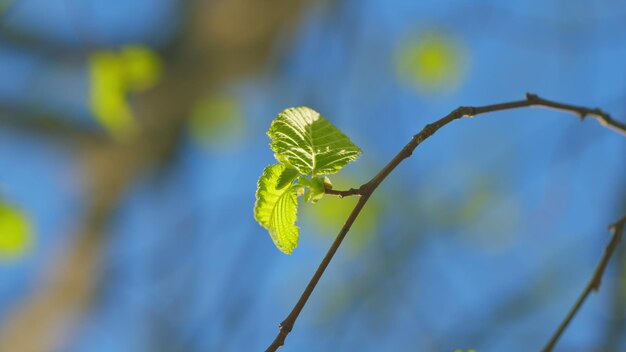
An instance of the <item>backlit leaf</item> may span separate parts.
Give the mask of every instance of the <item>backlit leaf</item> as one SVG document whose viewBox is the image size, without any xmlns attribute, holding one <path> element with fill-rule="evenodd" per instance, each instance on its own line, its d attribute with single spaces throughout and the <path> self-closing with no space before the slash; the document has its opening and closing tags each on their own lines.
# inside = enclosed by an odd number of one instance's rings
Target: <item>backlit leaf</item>
<svg viewBox="0 0 626 352">
<path fill-rule="evenodd" d="M 290 186 L 298 175 L 298 171 L 292 168 L 287 167 L 281 174 L 278 179 L 277 183 L 277 187 L 278 189 L 282 189 L 288 186 Z"/>
<path fill-rule="evenodd" d="M 266 167 L 258 181 L 254 211 L 254 215 L 257 222 L 262 226 L 267 229 L 274 243 L 278 249 L 287 254 L 291 254 L 293 250 L 298 244 L 298 228 L 295 224 L 297 217 L 297 197 L 296 188 L 292 184 L 298 174 L 283 164 L 276 164 Z"/>
<path fill-rule="evenodd" d="M 361 152 L 360 148 L 353 144 L 348 137 L 317 112 L 307 107 L 286 108 L 271 124 L 268 134 L 272 140 L 270 144 L 277 160 L 295 168 L 302 174 L 316 176 L 314 175 L 332 174 L 338 171 L 349 162 L 357 159 Z"/>
</svg>

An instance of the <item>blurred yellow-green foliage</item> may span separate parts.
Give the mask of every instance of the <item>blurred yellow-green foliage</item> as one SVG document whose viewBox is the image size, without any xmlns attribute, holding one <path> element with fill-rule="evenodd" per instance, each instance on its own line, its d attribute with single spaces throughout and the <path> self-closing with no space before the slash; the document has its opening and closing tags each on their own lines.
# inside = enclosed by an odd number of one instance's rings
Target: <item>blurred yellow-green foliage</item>
<svg viewBox="0 0 626 352">
<path fill-rule="evenodd" d="M 26 254 L 31 247 L 33 239 L 31 225 L 27 216 L 21 211 L 15 207 L 5 203 L 0 202 L 0 260 L 13 260 L 21 257 Z"/>
<path fill-rule="evenodd" d="M 131 136 L 135 130 L 135 123 L 131 107 L 128 99 L 130 94 L 148 89 L 158 82 L 161 72 L 161 63 L 158 55 L 148 48 L 143 46 L 127 46 L 118 51 L 110 51 L 100 50 L 96 51 L 89 56 L 90 83 L 90 106 L 93 114 L 103 127 L 115 138 L 123 140 Z"/>
<path fill-rule="evenodd" d="M 463 79 L 467 57 L 466 51 L 462 47 L 460 43 L 450 36 L 442 32 L 431 31 L 411 38 L 400 48 L 397 58 L 397 71 L 402 80 L 416 89 L 419 93 L 428 94 L 442 93 L 454 90 Z"/>
<path fill-rule="evenodd" d="M 189 121 L 189 130 L 192 138 L 197 144 L 212 148 L 217 148 L 227 146 L 232 146 L 242 139 L 244 131 L 244 118 L 242 109 L 239 102 L 235 97 L 224 94 L 217 94 L 215 95 L 209 95 L 199 100 L 193 105 Z"/>
</svg>

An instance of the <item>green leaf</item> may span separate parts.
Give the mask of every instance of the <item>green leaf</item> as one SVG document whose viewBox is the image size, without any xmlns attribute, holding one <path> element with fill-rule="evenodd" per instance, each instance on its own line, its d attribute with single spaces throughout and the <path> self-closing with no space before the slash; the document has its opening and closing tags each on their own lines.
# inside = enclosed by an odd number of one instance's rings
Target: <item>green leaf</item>
<svg viewBox="0 0 626 352">
<path fill-rule="evenodd" d="M 290 186 L 299 174 L 298 171 L 292 168 L 286 167 L 282 173 L 280 175 L 277 182 L 277 186 L 275 186 L 279 189 L 285 188 L 286 186 Z"/>
<path fill-rule="evenodd" d="M 360 148 L 353 144 L 348 137 L 317 112 L 307 107 L 287 108 L 276 117 L 270 127 L 268 134 L 272 141 L 270 145 L 278 161 L 294 167 L 302 174 L 311 176 L 336 173 L 349 162 L 357 159 L 361 152 Z"/>
<path fill-rule="evenodd" d="M 315 203 L 322 199 L 325 194 L 325 186 L 332 188 L 332 185 L 327 177 L 315 177 L 311 179 L 304 176 L 298 178 L 297 186 L 307 188 L 304 194 L 305 202 L 309 203 Z"/>
<path fill-rule="evenodd" d="M 277 164 L 266 167 L 258 182 L 254 211 L 254 215 L 257 222 L 262 226 L 267 229 L 274 243 L 278 249 L 287 254 L 291 254 L 298 242 L 298 228 L 295 224 L 297 217 L 297 199 L 296 188 L 292 184 L 298 173 L 282 164 Z"/>
</svg>

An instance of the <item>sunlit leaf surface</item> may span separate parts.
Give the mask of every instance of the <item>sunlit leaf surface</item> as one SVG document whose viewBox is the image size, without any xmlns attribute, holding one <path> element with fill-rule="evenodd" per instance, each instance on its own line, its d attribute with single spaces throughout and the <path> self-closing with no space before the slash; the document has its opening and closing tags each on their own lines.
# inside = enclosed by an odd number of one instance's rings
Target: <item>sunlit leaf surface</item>
<svg viewBox="0 0 626 352">
<path fill-rule="evenodd" d="M 317 112 L 307 107 L 298 107 L 296 108 L 289 108 L 280 113 L 272 123 L 268 133 L 272 141 L 270 145 L 278 161 L 291 165 L 303 174 L 311 175 L 334 174 L 349 162 L 357 159 L 361 152 L 360 148 L 353 144 L 349 138 Z"/>
<path fill-rule="evenodd" d="M 293 250 L 298 244 L 298 228 L 295 224 L 297 217 L 297 198 L 296 189 L 291 185 L 297 174 L 282 164 L 277 164 L 266 167 L 258 182 L 254 212 L 255 218 L 260 225 L 267 229 L 274 243 L 278 249 L 287 254 L 291 254 Z M 289 180 L 285 178 L 284 174 L 288 175 Z"/>
</svg>

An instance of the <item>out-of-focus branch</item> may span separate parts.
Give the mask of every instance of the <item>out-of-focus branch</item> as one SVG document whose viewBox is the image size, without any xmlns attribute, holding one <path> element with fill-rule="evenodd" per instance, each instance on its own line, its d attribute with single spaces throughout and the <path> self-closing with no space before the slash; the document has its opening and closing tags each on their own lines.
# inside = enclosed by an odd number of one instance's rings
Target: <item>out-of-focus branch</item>
<svg viewBox="0 0 626 352">
<path fill-rule="evenodd" d="M 567 328 L 574 317 L 577 313 L 584 302 L 591 293 L 599 290 L 604 273 L 608 263 L 619 242 L 623 235 L 626 225 L 626 214 L 622 218 L 615 223 L 609 226 L 609 230 L 612 234 L 611 238 L 605 249 L 603 254 L 589 282 L 565 318 L 550 339 L 542 351 L 549 352 L 553 350 L 560 337 Z"/>
<path fill-rule="evenodd" d="M 63 350 L 64 341 L 85 308 L 89 305 L 101 265 L 100 258 L 108 223 L 125 191 L 145 167 L 169 160 L 174 153 L 185 128 L 186 119 L 194 103 L 199 99 L 250 73 L 258 72 L 265 67 L 278 39 L 285 39 L 285 33 L 293 33 L 290 29 L 297 24 L 309 0 L 276 0 L 271 5 L 261 0 L 233 0 L 212 2 L 180 2 L 187 5 L 186 21 L 180 35 L 164 54 L 165 62 L 164 77 L 154 89 L 136 97 L 136 114 L 140 129 L 136 138 L 122 144 L 105 138 L 78 140 L 79 159 L 84 165 L 88 195 L 88 203 L 84 221 L 67 249 L 47 265 L 50 269 L 35 292 L 18 303 L 0 328 L 0 351 L 41 352 Z"/>
<path fill-rule="evenodd" d="M 54 114 L 39 114 L 35 116 L 31 112 L 26 109 L 4 106 L 0 105 L 0 127 L 6 127 L 13 130 L 22 131 L 26 133 L 36 133 L 63 143 L 83 143 L 89 141 L 92 143 L 97 140 L 101 142 L 108 138 L 96 129 L 77 125 L 67 121 L 65 119 Z"/>
<path fill-rule="evenodd" d="M 625 340 L 624 331 L 626 331 L 626 252 L 622 250 L 615 252 L 613 256 L 616 269 L 614 273 L 614 281 L 611 295 L 612 295 L 610 304 L 611 318 L 609 325 L 606 330 L 603 345 L 606 351 L 618 351 L 622 342 Z"/>
</svg>

